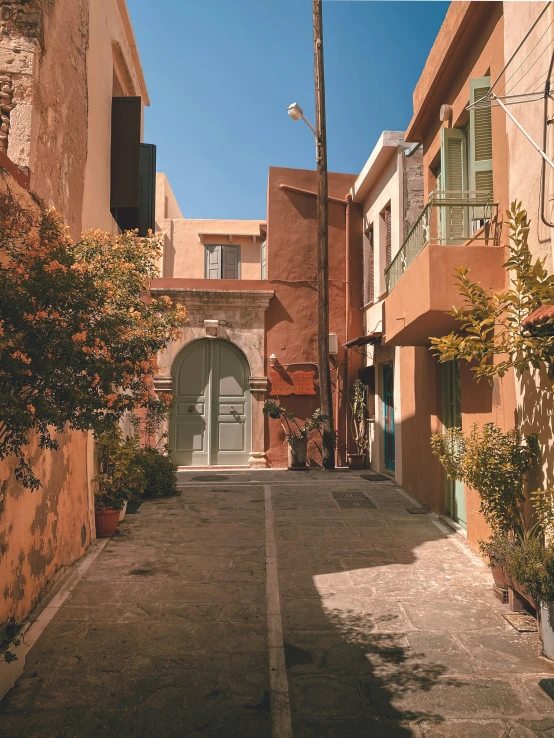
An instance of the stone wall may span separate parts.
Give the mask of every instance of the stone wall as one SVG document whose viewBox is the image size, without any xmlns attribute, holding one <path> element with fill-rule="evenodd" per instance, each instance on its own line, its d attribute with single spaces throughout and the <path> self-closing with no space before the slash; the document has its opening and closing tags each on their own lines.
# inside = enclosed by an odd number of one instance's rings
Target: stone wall
<svg viewBox="0 0 554 738">
<path fill-rule="evenodd" d="M 403 201 L 404 217 L 403 228 L 404 239 L 405 239 L 422 212 L 424 206 L 423 161 L 423 153 L 421 147 L 408 157 L 404 156 Z"/>
</svg>

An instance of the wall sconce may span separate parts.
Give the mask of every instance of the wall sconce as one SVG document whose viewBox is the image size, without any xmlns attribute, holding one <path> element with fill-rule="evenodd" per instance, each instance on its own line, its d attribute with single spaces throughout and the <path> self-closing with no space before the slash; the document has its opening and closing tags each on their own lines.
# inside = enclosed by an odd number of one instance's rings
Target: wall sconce
<svg viewBox="0 0 554 738">
<path fill-rule="evenodd" d="M 205 334 L 207 338 L 217 338 L 218 334 L 219 320 L 204 320 Z"/>
<path fill-rule="evenodd" d="M 278 362 L 277 356 L 273 353 L 272 353 L 269 358 L 270 365 L 272 366 L 276 366 Z"/>
</svg>

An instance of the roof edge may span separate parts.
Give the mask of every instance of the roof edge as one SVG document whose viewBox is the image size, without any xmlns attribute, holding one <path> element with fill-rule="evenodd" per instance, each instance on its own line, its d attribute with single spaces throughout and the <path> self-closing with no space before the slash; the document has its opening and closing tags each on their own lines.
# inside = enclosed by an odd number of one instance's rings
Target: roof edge
<svg viewBox="0 0 554 738">
<path fill-rule="evenodd" d="M 129 47 L 133 63 L 137 76 L 143 103 L 146 107 L 150 105 L 150 100 L 147 88 L 144 74 L 134 32 L 126 0 L 116 0 L 120 13 L 125 33 Z"/>
</svg>

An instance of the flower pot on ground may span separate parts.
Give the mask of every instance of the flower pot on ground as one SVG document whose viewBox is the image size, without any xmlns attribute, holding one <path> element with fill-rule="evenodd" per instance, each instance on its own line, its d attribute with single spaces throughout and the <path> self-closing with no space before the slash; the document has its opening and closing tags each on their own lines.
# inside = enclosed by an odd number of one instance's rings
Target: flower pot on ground
<svg viewBox="0 0 554 738">
<path fill-rule="evenodd" d="M 349 468 L 358 470 L 364 468 L 368 445 L 367 418 L 364 386 L 359 378 L 353 384 L 350 395 L 350 424 L 352 437 L 356 445 L 356 453 L 352 454 L 347 454 L 347 459 Z"/>
<path fill-rule="evenodd" d="M 274 400 L 267 400 L 264 405 L 263 412 L 268 417 L 281 420 L 281 424 L 288 442 L 288 468 L 292 470 L 303 470 L 308 469 L 307 462 L 307 449 L 308 437 L 316 431 L 321 436 L 323 424 L 327 418 L 318 407 L 302 427 L 292 413 L 288 412 Z M 322 455 L 322 450 L 320 445 L 314 440 L 315 445 Z"/>
<path fill-rule="evenodd" d="M 116 530 L 119 523 L 121 510 L 111 508 L 113 509 L 95 509 L 96 537 L 99 538 L 109 537 L 113 535 Z"/>
<path fill-rule="evenodd" d="M 365 454 L 358 453 L 354 454 L 347 454 L 347 460 L 349 468 L 353 470 L 360 470 L 365 468 Z"/>
<path fill-rule="evenodd" d="M 288 440 L 288 469 L 292 470 L 307 469 L 307 437 L 290 437 Z"/>
</svg>

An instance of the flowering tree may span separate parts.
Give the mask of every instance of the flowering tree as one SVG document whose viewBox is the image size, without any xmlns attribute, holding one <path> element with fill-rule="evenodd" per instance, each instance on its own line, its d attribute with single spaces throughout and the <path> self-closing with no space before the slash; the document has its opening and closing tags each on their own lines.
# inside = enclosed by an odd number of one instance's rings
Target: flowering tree
<svg viewBox="0 0 554 738">
<path fill-rule="evenodd" d="M 58 214 L 53 209 L 32 211 L 20 206 L 9 189 L 0 193 L 0 460 L 14 454 L 17 460 L 15 475 L 28 488 L 40 486 L 26 455 L 30 431 L 36 431 L 41 448 L 57 449 L 56 434 L 67 429 L 101 431 L 112 425 L 126 412 L 140 407 L 153 408 L 168 401 L 156 398 L 153 387 L 157 353 L 174 337 L 185 320 L 185 309 L 166 298 L 152 300 L 147 297 L 149 281 L 157 275 L 156 264 L 161 252 L 160 242 L 156 237 L 138 238 L 132 231 L 116 236 L 99 231 L 86 232 L 78 243 L 73 243 Z"/>
</svg>

